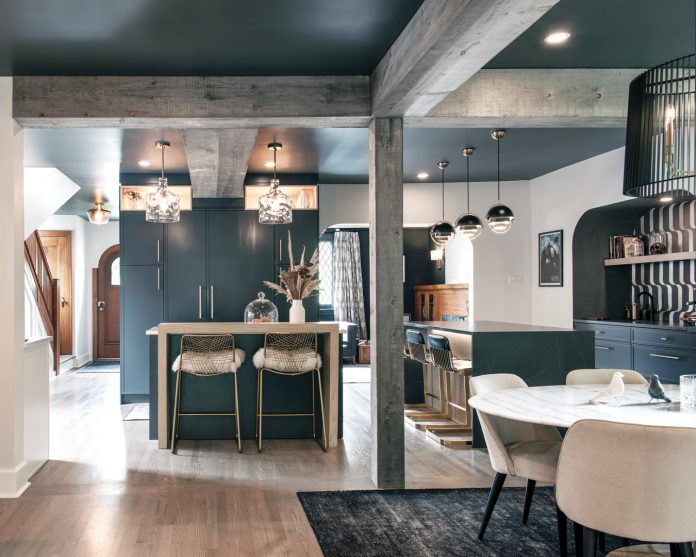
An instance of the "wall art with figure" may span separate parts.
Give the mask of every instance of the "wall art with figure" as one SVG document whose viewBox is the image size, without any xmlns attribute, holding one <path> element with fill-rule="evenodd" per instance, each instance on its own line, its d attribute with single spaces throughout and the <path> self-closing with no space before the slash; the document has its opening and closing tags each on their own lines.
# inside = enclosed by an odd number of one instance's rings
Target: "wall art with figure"
<svg viewBox="0 0 696 557">
<path fill-rule="evenodd" d="M 539 286 L 563 286 L 563 230 L 556 231 L 539 233 Z"/>
</svg>

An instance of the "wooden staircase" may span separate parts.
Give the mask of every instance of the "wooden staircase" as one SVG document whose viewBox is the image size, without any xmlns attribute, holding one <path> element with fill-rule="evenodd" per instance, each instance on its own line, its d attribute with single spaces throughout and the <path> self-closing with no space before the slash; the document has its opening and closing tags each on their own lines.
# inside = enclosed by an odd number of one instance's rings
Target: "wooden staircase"
<svg viewBox="0 0 696 557">
<path fill-rule="evenodd" d="M 25 259 L 33 278 L 31 288 L 47 335 L 52 336 L 51 345 L 53 352 L 53 366 L 57 376 L 60 372 L 60 293 L 59 280 L 52 277 L 45 252 L 39 234 L 36 230 L 24 241 L 25 251 Z"/>
</svg>

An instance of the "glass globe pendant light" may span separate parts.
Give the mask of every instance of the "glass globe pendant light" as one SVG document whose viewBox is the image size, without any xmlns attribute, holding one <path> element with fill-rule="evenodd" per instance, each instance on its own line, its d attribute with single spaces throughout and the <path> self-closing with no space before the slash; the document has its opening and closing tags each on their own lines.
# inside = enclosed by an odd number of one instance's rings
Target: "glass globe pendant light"
<svg viewBox="0 0 696 557">
<path fill-rule="evenodd" d="M 95 202 L 95 207 L 87 211 L 88 218 L 90 223 L 98 225 L 102 225 L 108 223 L 111 213 L 112 212 L 104 208 L 104 202 Z"/>
<path fill-rule="evenodd" d="M 447 161 L 441 161 L 436 164 L 441 170 L 442 203 L 442 219 L 430 227 L 430 234 L 431 238 L 436 245 L 443 248 L 456 234 L 455 230 L 452 224 L 444 219 L 444 215 L 445 205 L 444 201 L 445 189 L 445 170 L 450 163 Z"/>
<path fill-rule="evenodd" d="M 491 131 L 491 136 L 497 143 L 497 190 L 498 194 L 497 201 L 489 210 L 486 216 L 486 221 L 493 232 L 497 234 L 503 234 L 509 231 L 515 218 L 511 209 L 501 203 L 500 198 L 500 141 L 506 134 L 506 129 L 497 129 Z"/>
<path fill-rule="evenodd" d="M 279 181 L 276 173 L 277 163 L 277 151 L 283 148 L 281 143 L 274 142 L 267 145 L 267 148 L 273 151 L 273 178 L 270 183 L 270 187 L 268 192 L 259 198 L 259 223 L 264 224 L 288 224 L 292 222 L 292 199 L 279 188 Z"/>
<path fill-rule="evenodd" d="M 168 181 L 164 174 L 164 151 L 171 146 L 168 141 L 161 140 L 156 142 L 156 147 L 162 151 L 161 162 L 161 176 L 158 180 L 158 186 L 155 192 L 147 194 L 145 201 L 146 205 L 145 221 L 156 223 L 175 223 L 180 221 L 180 197 L 168 187 Z"/>
<path fill-rule="evenodd" d="M 470 212 L 470 191 L 469 161 L 475 150 L 473 147 L 467 147 L 462 150 L 463 157 L 466 157 L 467 193 L 467 212 L 460 216 L 455 223 L 455 229 L 461 236 L 469 240 L 474 240 L 481 234 L 483 227 L 481 219 L 476 215 Z"/>
</svg>

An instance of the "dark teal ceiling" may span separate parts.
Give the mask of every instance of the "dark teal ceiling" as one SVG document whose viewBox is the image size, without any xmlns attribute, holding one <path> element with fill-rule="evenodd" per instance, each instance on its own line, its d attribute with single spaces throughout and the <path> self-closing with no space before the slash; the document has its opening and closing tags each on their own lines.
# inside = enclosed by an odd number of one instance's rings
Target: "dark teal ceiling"
<svg viewBox="0 0 696 557">
<path fill-rule="evenodd" d="M 696 51 L 696 29 L 695 0 L 561 0 L 524 33 L 494 58 L 486 67 L 491 68 L 648 68 L 673 59 Z M 572 36 L 565 44 L 556 46 L 548 46 L 542 41 L 546 35 L 559 30 L 569 31 Z"/>
<path fill-rule="evenodd" d="M 115 0 L 0 0 L 0 75 L 334 75 L 369 74 L 420 6 L 421 0 Z"/>
</svg>

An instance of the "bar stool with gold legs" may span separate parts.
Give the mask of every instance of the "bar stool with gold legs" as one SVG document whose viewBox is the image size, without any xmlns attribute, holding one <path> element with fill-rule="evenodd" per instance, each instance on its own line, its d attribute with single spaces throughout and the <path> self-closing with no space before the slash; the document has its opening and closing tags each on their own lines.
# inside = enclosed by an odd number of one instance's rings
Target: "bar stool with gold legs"
<svg viewBox="0 0 696 557">
<path fill-rule="evenodd" d="M 234 416 L 238 449 L 242 453 L 239 416 L 237 372 L 246 357 L 244 351 L 235 347 L 235 340 L 233 335 L 183 335 L 181 341 L 181 349 L 180 354 L 173 363 L 172 371 L 176 373 L 176 385 L 173 415 L 172 419 L 171 452 L 176 454 L 180 416 Z M 180 411 L 180 404 L 182 393 L 182 376 L 183 372 L 200 377 L 209 377 L 224 374 L 233 374 L 234 380 L 234 413 L 184 413 Z"/>
<path fill-rule="evenodd" d="M 436 425 L 426 428 L 427 436 L 446 446 L 457 447 L 466 447 L 472 445 L 471 433 L 472 425 L 471 409 L 466 401 L 469 395 L 469 381 L 472 370 L 472 363 L 470 359 L 457 358 L 453 354 L 449 340 L 446 336 L 435 334 L 429 334 L 428 339 L 429 358 L 432 364 L 440 369 L 445 376 L 442 398 L 445 402 L 446 416 L 449 423 L 442 425 Z M 462 404 L 454 403 L 452 394 L 453 388 L 452 381 L 455 375 L 464 376 L 464 391 Z M 465 423 L 460 423 L 454 420 L 453 413 L 453 408 L 462 411 L 465 417 Z"/>
<path fill-rule="evenodd" d="M 423 370 L 424 403 L 415 405 L 405 405 L 405 417 L 406 423 L 420 430 L 425 430 L 431 426 L 448 424 L 449 420 L 447 416 L 447 406 L 439 394 L 433 393 L 428 390 L 428 370 L 431 363 L 425 339 L 421 332 L 413 329 L 406 329 L 406 337 L 405 356 L 421 363 Z M 431 407 L 428 403 L 428 397 L 440 399 L 440 409 Z M 444 383 L 445 377 L 444 372 L 440 371 L 440 393 L 444 392 Z"/>
<path fill-rule="evenodd" d="M 264 417 L 298 417 L 311 416 L 313 438 L 317 439 L 316 432 L 315 375 L 318 385 L 321 416 L 322 438 L 320 445 L 325 452 L 327 448 L 327 434 L 324 411 L 321 375 L 320 371 L 322 363 L 318 352 L 317 335 L 312 333 L 286 334 L 266 333 L 264 343 L 264 347 L 258 350 L 253 357 L 254 364 L 258 371 L 257 396 L 257 425 L 258 451 L 262 451 L 262 429 Z M 297 376 L 311 373 L 312 385 L 312 413 L 264 413 L 263 408 L 263 377 L 264 371 L 284 376 Z"/>
</svg>

